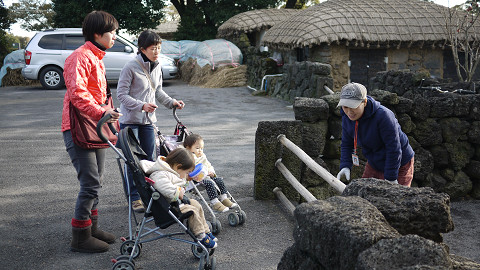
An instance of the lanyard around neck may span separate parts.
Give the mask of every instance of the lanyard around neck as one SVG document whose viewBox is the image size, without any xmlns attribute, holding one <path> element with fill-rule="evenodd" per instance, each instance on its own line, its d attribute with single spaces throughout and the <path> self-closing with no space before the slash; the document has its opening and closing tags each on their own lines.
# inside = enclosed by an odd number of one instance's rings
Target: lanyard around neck
<svg viewBox="0 0 480 270">
<path fill-rule="evenodd" d="M 358 124 L 358 119 L 355 123 L 355 127 L 354 142 L 354 154 L 356 155 L 357 142 L 357 138 Z"/>
</svg>

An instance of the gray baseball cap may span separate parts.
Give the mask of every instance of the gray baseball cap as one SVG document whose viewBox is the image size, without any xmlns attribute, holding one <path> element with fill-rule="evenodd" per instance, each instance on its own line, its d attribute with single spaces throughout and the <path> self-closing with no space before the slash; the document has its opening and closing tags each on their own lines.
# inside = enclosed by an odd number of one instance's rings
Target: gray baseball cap
<svg viewBox="0 0 480 270">
<path fill-rule="evenodd" d="M 337 107 L 342 106 L 348 107 L 351 108 L 357 108 L 366 98 L 367 94 L 367 90 L 365 86 L 361 84 L 357 83 L 348 83 L 342 87 L 340 98 L 340 100 L 337 106 Z"/>
</svg>

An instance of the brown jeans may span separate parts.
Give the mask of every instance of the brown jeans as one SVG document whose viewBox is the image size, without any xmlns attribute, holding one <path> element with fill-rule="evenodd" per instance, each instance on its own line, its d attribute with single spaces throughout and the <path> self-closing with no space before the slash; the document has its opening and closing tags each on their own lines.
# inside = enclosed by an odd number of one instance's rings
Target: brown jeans
<svg viewBox="0 0 480 270">
<path fill-rule="evenodd" d="M 397 179 L 399 184 L 401 185 L 410 187 L 413 178 L 414 168 L 414 159 L 412 156 L 412 159 L 407 163 L 399 168 L 398 179 Z M 384 173 L 376 170 L 370 166 L 368 162 L 367 161 L 365 168 L 362 178 L 368 178 L 385 179 L 384 177 Z"/>
<path fill-rule="evenodd" d="M 193 211 L 193 215 L 191 215 L 188 219 L 189 228 L 196 237 L 202 233 L 206 233 L 210 232 L 209 228 L 204 216 L 204 212 L 202 206 L 196 200 L 192 199 L 190 199 L 190 204 L 184 204 L 180 206 L 180 211 L 183 213 L 190 211 Z"/>
</svg>

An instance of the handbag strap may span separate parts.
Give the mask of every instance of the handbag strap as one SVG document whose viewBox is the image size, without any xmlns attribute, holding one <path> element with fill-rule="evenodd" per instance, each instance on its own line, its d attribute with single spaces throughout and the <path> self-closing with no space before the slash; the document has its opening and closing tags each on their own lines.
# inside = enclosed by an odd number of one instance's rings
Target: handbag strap
<svg viewBox="0 0 480 270">
<path fill-rule="evenodd" d="M 146 75 L 148 80 L 149 80 L 150 84 L 152 88 L 152 90 L 155 90 L 155 87 L 152 80 L 149 72 L 147 72 L 147 71 L 138 58 L 136 60 Z"/>
<path fill-rule="evenodd" d="M 108 81 L 105 75 L 106 83 L 106 91 L 107 97 L 106 101 L 104 105 L 108 105 L 109 100 L 112 94 L 111 95 L 111 90 L 109 86 Z"/>
</svg>

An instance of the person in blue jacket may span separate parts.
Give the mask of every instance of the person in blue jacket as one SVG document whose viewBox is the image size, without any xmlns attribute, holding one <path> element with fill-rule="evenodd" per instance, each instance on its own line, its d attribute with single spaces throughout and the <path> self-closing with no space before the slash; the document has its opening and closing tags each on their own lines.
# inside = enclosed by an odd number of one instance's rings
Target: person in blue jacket
<svg viewBox="0 0 480 270">
<path fill-rule="evenodd" d="M 361 147 L 363 154 L 367 160 L 362 178 L 374 178 L 387 180 L 395 184 L 400 184 L 406 186 L 410 186 L 413 178 L 414 166 L 414 152 L 405 133 L 402 130 L 393 112 L 371 97 L 367 95 L 367 89 L 362 84 L 356 83 L 348 83 L 342 87 L 340 98 L 337 107 L 341 107 L 342 123 L 342 137 L 341 148 L 340 171 L 337 176 L 338 179 L 345 175 L 346 180 L 350 180 L 350 173 L 352 166 L 359 166 L 359 160 L 357 154 L 357 148 Z"/>
</svg>

